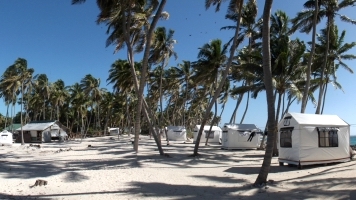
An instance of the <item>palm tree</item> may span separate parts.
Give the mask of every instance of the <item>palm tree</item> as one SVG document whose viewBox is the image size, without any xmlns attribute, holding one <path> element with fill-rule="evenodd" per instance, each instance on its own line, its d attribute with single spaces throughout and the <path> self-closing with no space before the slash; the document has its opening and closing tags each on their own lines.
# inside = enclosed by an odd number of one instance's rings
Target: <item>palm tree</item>
<svg viewBox="0 0 356 200">
<path fill-rule="evenodd" d="M 212 98 L 214 93 L 216 89 L 217 82 L 219 79 L 221 71 L 220 69 L 223 67 L 226 61 L 226 53 L 227 49 L 222 47 L 222 41 L 218 39 L 215 39 L 201 47 L 198 54 L 198 61 L 193 64 L 193 69 L 195 73 L 192 78 L 195 80 L 196 84 L 200 84 L 206 86 L 210 88 L 210 99 Z M 216 98 L 214 103 L 215 107 L 215 110 L 213 119 L 215 119 L 217 115 L 217 100 Z M 211 131 L 212 126 L 214 125 L 214 121 L 212 121 L 208 134 L 207 139 Z"/>
<path fill-rule="evenodd" d="M 263 13 L 263 29 L 262 33 L 263 37 L 262 36 L 263 50 L 263 62 L 264 82 L 266 91 L 268 111 L 268 132 L 267 145 L 262 166 L 254 184 L 256 186 L 262 185 L 267 182 L 267 178 L 272 158 L 275 136 L 276 138 L 276 131 L 275 110 L 275 105 L 273 91 L 272 74 L 271 63 L 270 40 L 270 23 L 271 9 L 273 0 L 266 0 Z"/>
<path fill-rule="evenodd" d="M 131 73 L 130 64 L 128 61 L 122 60 L 116 60 L 111 66 L 110 70 L 109 71 L 109 76 L 107 80 L 108 84 L 113 84 L 113 93 L 123 93 L 126 97 L 126 115 L 127 127 L 131 127 L 131 115 L 129 109 L 130 104 L 135 93 L 133 93 L 134 89 L 135 82 L 134 81 L 133 73 Z M 138 75 L 140 74 L 140 70 L 142 66 L 141 63 L 136 62 L 134 65 L 135 69 L 135 73 Z"/>
<path fill-rule="evenodd" d="M 83 137 L 85 129 L 84 118 L 86 115 L 87 110 L 86 107 L 88 106 L 89 102 L 88 98 L 85 95 L 79 83 L 75 83 L 75 84 L 69 87 L 68 90 L 70 97 L 71 106 L 75 111 L 77 115 L 78 119 L 77 130 L 78 133 L 79 129 L 79 124 L 81 124 L 80 130 Z"/>
<path fill-rule="evenodd" d="M 99 106 L 97 106 L 99 103 L 101 99 L 102 95 L 102 91 L 100 88 L 100 79 L 97 79 L 90 74 L 88 74 L 81 80 L 80 85 L 85 95 L 90 99 L 91 103 L 90 108 L 91 106 L 90 117 L 87 126 L 86 134 L 88 131 L 93 114 L 95 108 L 99 108 Z"/>
<path fill-rule="evenodd" d="M 13 65 L 9 67 L 9 70 L 13 73 L 11 77 L 3 82 L 7 86 L 9 82 L 12 85 L 14 85 L 18 87 L 13 87 L 14 91 L 14 95 L 19 89 L 19 93 L 21 93 L 21 99 L 20 103 L 21 107 L 20 115 L 21 123 L 21 136 L 22 138 L 21 145 L 24 145 L 23 130 L 22 131 L 23 121 L 23 107 L 24 97 L 26 90 L 27 86 L 29 86 L 32 82 L 32 75 L 34 71 L 32 68 L 27 68 L 27 62 L 26 60 L 22 58 L 18 58 L 14 63 Z"/>
<path fill-rule="evenodd" d="M 321 77 L 319 85 L 319 91 L 318 102 L 316 110 L 316 114 L 321 114 L 321 107 L 323 96 L 324 86 L 323 81 L 324 83 L 324 74 L 327 66 L 327 62 L 329 49 L 329 40 L 331 27 L 334 25 L 335 16 L 340 16 L 341 20 L 349 23 L 356 24 L 356 21 L 351 19 L 344 15 L 340 15 L 339 11 L 345 8 L 356 5 L 356 0 L 343 0 L 339 2 L 336 0 L 319 0 L 318 4 L 315 3 L 315 0 L 309 0 L 303 5 L 306 9 L 299 13 L 295 19 L 297 22 L 295 25 L 295 29 L 299 29 L 302 27 L 304 28 L 300 29 L 304 32 L 309 32 L 312 28 L 314 23 L 313 19 L 315 14 L 315 5 L 317 5 L 319 9 L 317 20 L 318 24 L 322 18 L 326 18 L 327 24 L 326 22 L 327 35 L 326 46 L 326 50 L 324 53 L 324 59 L 321 71 Z"/>
<path fill-rule="evenodd" d="M 306 108 L 309 91 L 310 86 L 311 74 L 311 68 L 314 54 L 315 50 L 316 27 L 318 20 L 319 5 L 318 2 L 320 1 L 314 1 L 314 12 L 312 24 L 312 41 L 311 50 L 309 55 L 308 60 L 306 75 L 306 81 L 304 89 L 302 101 L 301 106 L 301 113 L 304 113 Z M 293 24 L 292 30 L 291 31 L 293 32 L 297 30 L 297 29 L 301 29 L 301 32 L 305 31 L 304 32 L 308 33 L 311 31 L 306 27 L 310 26 L 308 22 L 308 24 L 299 24 L 300 20 L 302 19 L 298 16 L 302 15 L 299 12 L 295 18 L 291 20 Z M 306 30 L 304 29 L 307 28 Z"/>
<path fill-rule="evenodd" d="M 135 131 L 134 150 L 138 153 L 138 142 L 139 132 L 141 128 L 141 119 L 142 103 L 144 106 L 144 114 L 149 123 L 150 130 L 154 133 L 153 135 L 161 155 L 164 155 L 164 153 L 154 129 L 150 122 L 150 118 L 154 115 L 148 108 L 147 104 L 144 100 L 143 93 L 145 85 L 147 72 L 149 55 L 151 47 L 153 32 L 159 19 L 167 19 L 170 15 L 166 12 L 162 12 L 167 0 L 161 0 L 160 2 L 151 0 L 144 1 L 132 0 L 133 1 L 119 0 L 108 1 L 104 0 L 96 0 L 100 10 L 97 22 L 108 24 L 108 33 L 110 33 L 107 41 L 107 45 L 114 44 L 116 45 L 116 50 L 119 50 L 126 44 L 129 62 L 131 66 L 131 72 L 134 76 L 135 88 L 138 98 L 138 102 L 135 119 Z M 142 62 L 141 77 L 139 82 L 134 67 L 134 50 L 141 51 L 144 49 Z M 82 3 L 86 0 L 72 0 L 72 4 Z"/>
<path fill-rule="evenodd" d="M 192 83 L 191 77 L 193 73 L 193 69 L 190 61 L 186 61 L 184 59 L 182 64 L 178 64 L 178 67 L 173 67 L 172 70 L 174 70 L 177 77 L 171 76 L 173 78 L 177 78 L 178 83 L 184 88 L 184 95 L 185 95 L 184 100 L 183 107 L 184 105 L 183 114 L 183 124 L 186 128 L 186 118 L 187 102 L 189 102 L 188 95 L 189 97 L 189 91 L 192 86 L 193 82 Z"/>
<path fill-rule="evenodd" d="M 176 45 L 176 40 L 173 39 L 174 32 L 175 31 L 170 29 L 168 33 L 166 31 L 165 27 L 159 27 L 154 31 L 153 42 L 151 48 L 149 60 L 149 63 L 156 64 L 160 64 L 161 67 L 160 72 L 159 87 L 160 111 L 161 111 L 159 123 L 159 128 L 162 129 L 163 127 L 162 121 L 163 113 L 163 102 L 162 97 L 163 99 L 162 88 L 162 81 L 163 77 L 164 69 L 168 64 L 168 62 L 171 56 L 174 56 L 176 60 L 177 59 L 177 55 L 175 51 L 173 50 L 174 46 L 175 43 Z"/>
<path fill-rule="evenodd" d="M 36 81 L 37 83 L 38 91 L 43 98 L 43 109 L 42 107 L 43 115 L 43 120 L 46 120 L 46 100 L 47 102 L 51 93 L 51 86 L 48 79 L 46 74 L 39 74 Z"/>
<path fill-rule="evenodd" d="M 237 41 L 239 33 L 241 17 L 242 8 L 243 4 L 243 0 L 239 0 L 237 1 L 231 0 L 228 7 L 228 14 L 234 13 L 238 13 L 239 16 L 237 22 L 237 28 L 236 28 L 234 37 L 233 42 L 230 49 L 230 54 L 228 59 L 219 84 L 212 99 L 211 100 L 205 112 L 204 117 L 201 123 L 201 127 L 198 133 L 197 140 L 198 141 L 200 141 L 201 136 L 204 129 L 204 127 L 209 117 L 210 113 L 211 110 L 214 104 L 214 103 L 218 97 L 227 77 L 231 65 L 234 58 L 235 51 L 238 45 L 238 41 Z M 216 5 L 216 11 L 218 11 L 220 7 L 221 3 L 221 0 L 206 0 L 205 3 L 207 9 L 212 5 Z M 193 154 L 195 156 L 199 155 L 198 154 L 198 150 L 200 142 L 196 142 Z"/>
<path fill-rule="evenodd" d="M 331 28 L 329 42 L 330 42 L 328 55 L 327 66 L 325 70 L 325 80 L 323 84 L 324 89 L 323 93 L 324 93 L 322 106 L 321 109 L 321 115 L 323 111 L 325 99 L 327 88 L 328 83 L 332 83 L 337 89 L 342 89 L 341 85 L 337 82 L 337 78 L 336 74 L 337 70 L 341 67 L 351 73 L 354 71 L 343 61 L 346 60 L 351 60 L 356 59 L 356 56 L 352 54 L 347 54 L 347 52 L 356 46 L 356 42 L 348 43 L 344 43 L 344 39 L 346 34 L 346 30 L 342 31 L 340 37 L 337 26 L 333 25 Z M 326 49 L 326 37 L 327 37 L 326 33 L 327 29 L 322 29 L 320 34 L 317 38 L 318 42 L 316 45 L 316 52 L 317 56 L 315 60 L 314 71 L 314 76 L 321 76 L 321 72 L 319 67 L 323 61 L 323 58 L 319 55 L 322 55 Z"/>
</svg>

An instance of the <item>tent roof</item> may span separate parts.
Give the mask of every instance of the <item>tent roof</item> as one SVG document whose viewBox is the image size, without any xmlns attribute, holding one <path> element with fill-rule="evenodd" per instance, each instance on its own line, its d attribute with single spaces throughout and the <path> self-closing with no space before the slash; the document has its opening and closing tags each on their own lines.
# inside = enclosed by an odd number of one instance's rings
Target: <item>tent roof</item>
<svg viewBox="0 0 356 200">
<path fill-rule="evenodd" d="M 255 124 L 225 124 L 224 127 L 237 130 L 249 130 L 258 129 Z"/>
<path fill-rule="evenodd" d="M 167 126 L 167 130 L 182 130 L 185 129 L 183 130 L 187 129 L 183 126 Z"/>
<path fill-rule="evenodd" d="M 294 118 L 299 124 L 304 125 L 315 125 L 340 126 L 350 126 L 346 122 L 336 115 L 323 115 L 313 114 L 295 113 L 287 113 L 284 117 L 284 118 L 290 116 Z"/>
<path fill-rule="evenodd" d="M 215 130 L 221 131 L 221 128 L 217 126 L 212 126 L 212 131 L 217 131 Z M 208 130 L 209 131 L 210 130 L 210 126 L 212 125 L 205 125 L 204 128 L 204 130 Z M 196 125 L 196 128 L 199 129 L 200 129 L 201 125 Z"/>
<path fill-rule="evenodd" d="M 22 130 L 27 131 L 42 131 L 54 125 L 58 130 L 59 128 L 59 127 L 56 123 L 58 122 L 54 121 L 42 121 L 44 122 L 38 121 L 34 121 L 36 122 L 31 122 L 22 127 Z M 15 130 L 19 131 L 21 130 L 21 127 Z"/>
<path fill-rule="evenodd" d="M 21 127 L 21 124 L 17 124 L 16 123 L 12 124 L 11 126 L 11 124 L 4 129 L 6 130 L 10 130 L 8 131 L 12 130 L 15 130 Z"/>
</svg>

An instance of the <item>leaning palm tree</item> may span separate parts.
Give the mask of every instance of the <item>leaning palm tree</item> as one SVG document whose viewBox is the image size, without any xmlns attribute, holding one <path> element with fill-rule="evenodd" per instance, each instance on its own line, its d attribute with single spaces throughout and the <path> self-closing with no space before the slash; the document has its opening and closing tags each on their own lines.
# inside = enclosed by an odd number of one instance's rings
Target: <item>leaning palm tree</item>
<svg viewBox="0 0 356 200">
<path fill-rule="evenodd" d="M 167 34 L 165 27 L 158 27 L 154 32 L 153 38 L 153 42 L 151 48 L 150 54 L 149 61 L 152 64 L 160 65 L 160 70 L 159 89 L 160 113 L 161 111 L 160 116 L 158 124 L 159 124 L 159 128 L 162 129 L 163 123 L 162 125 L 163 111 L 163 106 L 162 81 L 163 77 L 164 69 L 168 64 L 169 60 L 172 55 L 176 60 L 177 58 L 177 53 L 173 50 L 174 46 L 175 43 L 176 45 L 176 40 L 173 39 L 174 32 L 175 31 L 170 29 Z"/>
<path fill-rule="evenodd" d="M 243 4 L 243 0 L 231 0 L 228 7 L 228 14 L 235 13 L 239 15 L 237 22 L 237 27 L 235 31 L 234 38 L 232 44 L 230 48 L 230 54 L 226 64 L 225 69 L 222 74 L 222 76 L 219 83 L 217 89 L 216 87 L 215 93 L 208 106 L 205 112 L 204 117 L 201 123 L 201 127 L 198 133 L 197 137 L 197 141 L 200 141 L 202 133 L 204 129 L 204 127 L 209 117 L 210 113 L 215 101 L 218 97 L 228 75 L 229 70 L 233 60 L 236 49 L 238 45 L 238 41 L 237 40 L 239 33 L 242 8 Z M 216 11 L 220 10 L 221 0 L 206 0 L 205 3 L 207 9 L 212 5 L 216 5 Z M 198 155 L 198 150 L 200 142 L 196 142 L 194 150 L 193 153 L 194 157 Z"/>
<path fill-rule="evenodd" d="M 226 54 L 227 49 L 222 47 L 222 41 L 219 39 L 215 39 L 201 47 L 198 54 L 198 58 L 199 60 L 194 63 L 193 66 L 195 73 L 192 78 L 197 82 L 195 83 L 207 86 L 210 88 L 210 99 L 212 98 L 214 93 L 216 89 L 217 83 L 221 75 L 221 69 L 225 64 L 227 59 Z M 217 115 L 217 100 L 216 98 L 214 103 L 215 107 L 215 110 L 213 119 L 215 119 Z M 207 137 L 207 141 L 209 137 L 214 121 L 212 121 Z"/>
<path fill-rule="evenodd" d="M 115 44 L 115 51 L 121 50 L 125 44 L 127 49 L 128 60 L 131 66 L 131 72 L 133 75 L 135 84 L 135 88 L 138 98 L 138 104 L 136 109 L 135 124 L 135 131 L 134 150 L 138 153 L 138 142 L 139 132 L 141 128 L 141 110 L 148 121 L 149 127 L 152 132 L 159 151 L 162 156 L 164 153 L 150 119 L 154 116 L 153 115 L 144 99 L 143 93 L 146 82 L 146 78 L 148 67 L 149 52 L 151 48 L 151 43 L 153 35 L 153 32 L 159 19 L 167 19 L 170 15 L 166 12 L 162 12 L 167 0 L 163 0 L 159 1 L 155 0 L 148 0 L 144 1 L 134 0 L 129 1 L 123 0 L 114 0 L 110 1 L 102 0 L 96 0 L 100 10 L 98 18 L 98 23 L 105 23 L 108 27 L 109 36 L 106 45 Z M 134 53 L 143 51 L 142 67 L 140 77 L 136 76 L 134 65 Z M 72 0 L 72 4 L 82 3 L 86 0 Z"/>
<path fill-rule="evenodd" d="M 276 131 L 275 110 L 275 105 L 273 91 L 272 74 L 271 63 L 270 40 L 270 23 L 271 9 L 273 0 L 266 0 L 263 13 L 263 30 L 262 35 L 263 35 L 262 39 L 263 45 L 263 62 L 264 82 L 266 90 L 267 101 L 268 113 L 268 132 L 267 145 L 262 165 L 258 176 L 254 184 L 255 186 L 259 186 L 267 182 L 267 178 L 272 158 L 275 136 L 276 138 Z"/>
</svg>

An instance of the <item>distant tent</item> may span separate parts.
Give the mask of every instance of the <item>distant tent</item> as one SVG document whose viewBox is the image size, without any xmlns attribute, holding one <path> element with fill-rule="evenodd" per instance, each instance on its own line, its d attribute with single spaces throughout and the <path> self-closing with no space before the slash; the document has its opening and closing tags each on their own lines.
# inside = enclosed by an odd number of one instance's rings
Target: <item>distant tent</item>
<svg viewBox="0 0 356 200">
<path fill-rule="evenodd" d="M 13 141 L 13 134 L 10 132 L 6 130 L 2 130 L 4 131 L 0 132 L 0 145 L 12 145 Z"/>
<path fill-rule="evenodd" d="M 225 124 L 223 128 L 222 139 L 222 149 L 257 149 L 259 146 L 261 141 L 261 137 L 262 131 L 257 128 L 255 124 Z M 250 134 L 255 134 L 253 135 Z M 251 136 L 252 138 L 249 137 Z"/>
<path fill-rule="evenodd" d="M 111 136 L 115 136 L 119 135 L 120 131 L 120 129 L 118 128 L 109 128 L 109 135 Z"/>
<path fill-rule="evenodd" d="M 64 126 L 58 121 L 34 121 L 29 123 L 22 127 L 22 131 L 24 132 L 24 136 L 25 142 L 51 142 L 52 139 L 57 139 L 64 138 L 68 136 L 67 132 L 69 132 L 69 129 Z M 16 141 L 17 142 L 21 142 L 21 127 L 15 130 L 19 134 L 19 136 Z M 28 141 L 28 136 L 26 135 L 30 135 L 30 141 Z"/>
<path fill-rule="evenodd" d="M 187 139 L 186 132 L 186 128 L 183 126 L 167 126 L 167 136 L 170 141 L 186 141 Z"/>
<path fill-rule="evenodd" d="M 209 139 L 208 142 L 211 143 L 219 143 L 221 142 L 222 132 L 221 128 L 217 126 L 213 126 L 210 133 L 211 134 L 208 134 L 211 126 L 209 125 L 205 125 L 204 128 L 204 130 L 201 137 L 200 142 L 201 142 L 205 143 L 208 136 L 209 135 Z M 196 143 L 197 138 L 199 129 L 200 129 L 201 125 L 196 125 L 194 129 L 194 136 L 193 143 Z"/>
</svg>

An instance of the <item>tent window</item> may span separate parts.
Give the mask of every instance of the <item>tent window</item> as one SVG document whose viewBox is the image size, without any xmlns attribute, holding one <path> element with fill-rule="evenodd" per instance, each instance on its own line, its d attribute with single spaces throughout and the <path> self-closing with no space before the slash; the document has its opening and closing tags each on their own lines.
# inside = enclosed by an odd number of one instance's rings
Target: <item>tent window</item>
<svg viewBox="0 0 356 200">
<path fill-rule="evenodd" d="M 320 147 L 338 147 L 338 130 L 340 129 L 333 127 L 319 127 L 318 129 L 317 127 L 318 133 L 319 148 Z"/>
<path fill-rule="evenodd" d="M 291 148 L 292 146 L 292 135 L 293 127 L 288 127 L 290 128 L 281 128 L 280 131 L 280 147 L 287 148 Z"/>
<path fill-rule="evenodd" d="M 283 125 L 285 126 L 289 126 L 290 124 L 291 116 L 287 116 L 289 117 L 285 117 L 283 121 Z"/>
<path fill-rule="evenodd" d="M 208 138 L 209 135 L 209 140 L 210 139 L 213 139 L 214 137 L 214 131 L 210 131 L 210 134 L 209 133 L 209 131 L 204 131 L 205 133 L 205 138 Z"/>
</svg>

